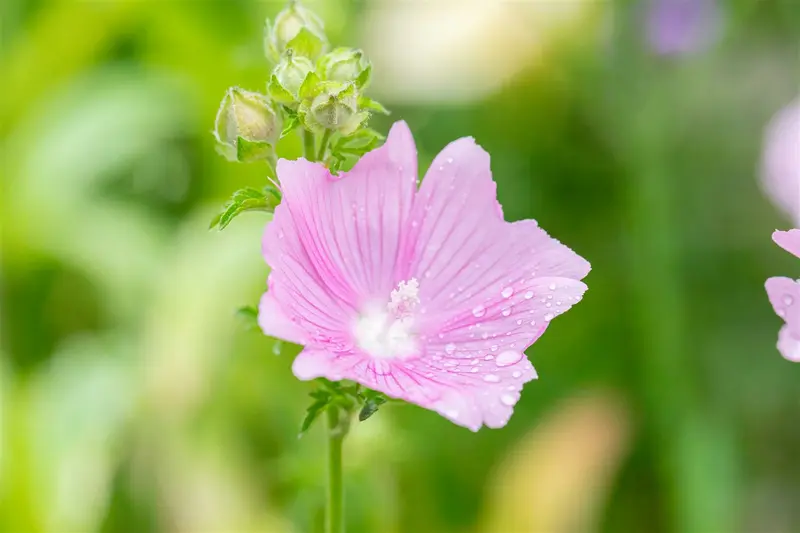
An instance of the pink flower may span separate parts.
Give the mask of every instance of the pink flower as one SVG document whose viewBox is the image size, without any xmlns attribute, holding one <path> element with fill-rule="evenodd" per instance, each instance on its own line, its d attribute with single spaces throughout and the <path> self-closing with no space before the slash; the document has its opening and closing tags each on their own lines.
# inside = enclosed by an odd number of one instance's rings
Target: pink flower
<svg viewBox="0 0 800 533">
<path fill-rule="evenodd" d="M 544 333 L 551 320 L 579 301 L 587 288 L 580 280 L 591 270 L 588 262 L 549 236 L 533 220 L 505 223 L 490 170 L 489 155 L 469 137 L 453 142 L 438 155 L 417 190 L 417 154 L 412 136 L 405 122 L 395 123 L 384 146 L 365 155 L 351 171 L 336 178 L 324 166 L 303 160 L 278 162 L 278 172 L 284 197 L 263 237 L 263 254 L 271 269 L 269 289 L 260 302 L 259 323 L 266 334 L 306 345 L 293 364 L 294 375 L 303 380 L 323 377 L 333 380 L 349 379 L 380 392 L 436 411 L 452 421 L 475 431 L 483 425 L 500 428 L 507 423 L 524 384 L 538 376 L 523 352 Z"/>
<path fill-rule="evenodd" d="M 785 324 L 780 330 L 777 346 L 783 357 L 790 361 L 800 362 L 800 282 L 784 277 L 772 277 L 766 281 L 766 288 L 769 299 L 777 315 L 784 319 Z M 800 258 L 800 229 L 793 229 L 788 231 L 777 231 L 773 233 L 773 240 L 785 250 Z"/>
<path fill-rule="evenodd" d="M 762 184 L 774 204 L 784 211 L 796 225 L 800 225 L 800 97 L 774 116 L 767 127 L 765 135 L 762 162 Z"/>
</svg>

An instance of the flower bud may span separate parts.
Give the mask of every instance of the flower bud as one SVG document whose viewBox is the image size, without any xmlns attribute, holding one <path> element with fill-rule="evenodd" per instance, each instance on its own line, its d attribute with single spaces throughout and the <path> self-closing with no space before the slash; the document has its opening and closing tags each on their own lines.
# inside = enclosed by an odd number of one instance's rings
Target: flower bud
<svg viewBox="0 0 800 533">
<path fill-rule="evenodd" d="M 337 131 L 345 136 L 354 132 L 368 117 L 368 113 L 359 111 L 358 106 L 358 95 L 354 83 L 343 84 L 336 82 L 321 82 L 318 87 L 317 94 L 310 101 L 304 101 L 299 110 L 303 118 L 305 127 L 316 132 L 327 130 Z"/>
<path fill-rule="evenodd" d="M 268 91 L 270 96 L 273 100 L 286 105 L 291 105 L 297 101 L 299 90 L 307 75 L 314 70 L 314 65 L 308 58 L 294 55 L 291 51 L 287 51 L 280 62 L 276 67 L 270 80 Z"/>
<path fill-rule="evenodd" d="M 234 87 L 228 90 L 221 104 L 216 118 L 214 135 L 218 143 L 217 149 L 220 154 L 232 161 L 246 162 L 266 158 L 273 150 L 273 146 L 278 139 L 281 131 L 281 119 L 264 95 Z"/>
<path fill-rule="evenodd" d="M 302 55 L 315 60 L 327 47 L 327 41 L 324 30 L 324 25 L 320 18 L 310 10 L 301 5 L 298 1 L 293 0 L 276 16 L 273 26 L 267 21 L 265 32 L 265 50 L 274 60 L 278 60 L 286 50 L 293 49 L 296 55 Z"/>
<path fill-rule="evenodd" d="M 325 80 L 336 81 L 344 83 L 349 82 L 355 82 L 358 88 L 363 90 L 368 85 L 371 69 L 371 65 L 364 56 L 362 51 L 350 48 L 338 48 L 322 57 L 319 62 L 319 70 L 321 77 Z"/>
</svg>

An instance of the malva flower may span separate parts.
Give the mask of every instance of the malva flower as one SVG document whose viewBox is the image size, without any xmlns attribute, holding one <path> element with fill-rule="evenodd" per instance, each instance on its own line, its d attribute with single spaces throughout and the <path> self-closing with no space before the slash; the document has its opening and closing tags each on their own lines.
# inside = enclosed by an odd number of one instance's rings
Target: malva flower
<svg viewBox="0 0 800 533">
<path fill-rule="evenodd" d="M 800 282 L 784 277 L 772 277 L 766 281 L 766 290 L 770 301 L 777 315 L 786 322 L 780 331 L 777 345 L 778 349 L 785 359 L 795 362 L 800 362 Z M 773 233 L 773 241 L 787 251 L 800 258 L 800 229 L 793 229 L 788 231 L 777 231 Z"/>
<path fill-rule="evenodd" d="M 790 218 L 794 225 L 800 225 L 800 97 L 776 114 L 767 127 L 765 133 L 763 154 L 761 164 L 761 181 L 764 189 L 774 204 L 783 211 Z"/>
<path fill-rule="evenodd" d="M 545 233 L 533 220 L 506 222 L 498 202 L 488 154 L 469 137 L 452 142 L 436 157 L 418 189 L 417 154 L 412 136 L 404 121 L 392 127 L 384 146 L 366 154 L 351 171 L 335 177 L 322 165 L 303 160 L 278 162 L 277 173 L 284 196 L 263 236 L 263 255 L 271 268 L 267 291 L 260 302 L 259 323 L 266 334 L 306 346 L 293 362 L 293 372 L 301 381 L 322 377 L 335 381 L 349 379 L 390 396 L 436 411 L 457 424 L 476 431 L 483 425 L 502 428 L 509 419 L 524 384 L 538 376 L 523 352 L 543 334 L 552 320 L 578 302 L 587 288 L 580 280 L 591 270 L 588 262 Z"/>
</svg>

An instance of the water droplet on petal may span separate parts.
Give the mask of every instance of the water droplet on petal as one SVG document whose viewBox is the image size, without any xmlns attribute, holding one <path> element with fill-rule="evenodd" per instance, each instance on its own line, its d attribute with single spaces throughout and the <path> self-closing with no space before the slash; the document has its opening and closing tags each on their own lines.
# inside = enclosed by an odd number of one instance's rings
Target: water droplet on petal
<svg viewBox="0 0 800 533">
<path fill-rule="evenodd" d="M 483 380 L 486 382 L 492 383 L 496 383 L 500 381 L 500 379 L 497 375 L 493 374 L 488 374 L 484 376 Z"/>
<path fill-rule="evenodd" d="M 501 395 L 500 400 L 504 405 L 509 406 L 513 406 L 516 402 L 516 401 L 515 397 L 509 394 L 505 394 Z"/>
<path fill-rule="evenodd" d="M 507 317 L 511 314 L 512 310 L 511 308 L 507 308 L 502 311 L 502 315 L 505 317 Z"/>
<path fill-rule="evenodd" d="M 512 377 L 514 378 L 518 378 L 521 377 L 521 372 L 519 371 L 515 371 L 512 373 Z"/>
<path fill-rule="evenodd" d="M 551 313 L 547 313 L 544 317 L 545 320 L 549 322 L 550 321 L 554 318 L 554 315 Z"/>
<path fill-rule="evenodd" d="M 552 291 L 556 290 L 556 285 L 555 283 L 551 283 L 549 286 L 549 289 Z"/>
<path fill-rule="evenodd" d="M 513 295 L 513 288 L 509 286 L 509 287 L 504 288 L 501 293 L 502 297 L 504 298 L 508 298 Z"/>
<path fill-rule="evenodd" d="M 472 368 L 471 368 L 470 372 L 473 373 L 477 373 L 480 369 L 478 367 L 474 367 Z"/>
<path fill-rule="evenodd" d="M 524 295 L 524 297 L 526 300 L 531 299 L 534 295 L 533 291 L 527 291 Z"/>
<path fill-rule="evenodd" d="M 445 352 L 449 355 L 454 353 L 456 349 L 456 348 L 455 344 L 451 343 L 448 343 L 445 347 Z"/>
<path fill-rule="evenodd" d="M 531 320 L 530 324 L 531 326 L 535 326 L 536 325 L 536 321 L 535 320 Z"/>
<path fill-rule="evenodd" d="M 474 307 L 472 311 L 472 314 L 476 317 L 481 317 L 485 315 L 486 311 L 485 307 L 483 305 L 479 305 L 475 307 Z"/>
<path fill-rule="evenodd" d="M 495 357 L 491 355 L 487 355 L 483 358 L 488 361 L 493 359 Z"/>
<path fill-rule="evenodd" d="M 497 357 L 495 362 L 498 367 L 503 367 L 512 365 L 518 362 L 522 359 L 522 353 L 514 350 L 507 350 L 500 353 Z"/>
<path fill-rule="evenodd" d="M 784 305 L 789 306 L 791 306 L 793 303 L 793 297 L 790 295 L 786 295 L 783 297 L 783 301 Z"/>
</svg>

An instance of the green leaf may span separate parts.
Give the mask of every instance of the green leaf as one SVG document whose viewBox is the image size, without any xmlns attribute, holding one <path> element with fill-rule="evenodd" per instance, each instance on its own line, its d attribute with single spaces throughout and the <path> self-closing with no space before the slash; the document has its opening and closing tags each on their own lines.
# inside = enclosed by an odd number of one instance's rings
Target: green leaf
<svg viewBox="0 0 800 533">
<path fill-rule="evenodd" d="M 321 81 L 318 75 L 312 71 L 307 74 L 298 92 L 299 94 L 299 98 L 303 100 L 308 100 L 312 99 L 319 94 Z"/>
<path fill-rule="evenodd" d="M 368 65 L 365 69 L 360 72 L 355 81 L 356 87 L 361 90 L 365 89 L 369 84 L 371 80 L 372 70 L 372 66 Z"/>
<path fill-rule="evenodd" d="M 379 393 L 377 393 L 368 395 L 358 416 L 360 422 L 365 421 L 378 411 L 379 407 L 387 402 L 386 397 Z"/>
<path fill-rule="evenodd" d="M 376 101 L 364 96 L 360 96 L 358 100 L 358 104 L 360 108 L 369 110 L 386 115 L 389 115 L 390 113 L 383 105 Z"/>
<path fill-rule="evenodd" d="M 258 330 L 258 310 L 253 306 L 242 306 L 236 310 L 236 315 L 242 322 L 246 329 L 251 330 Z"/>
<path fill-rule="evenodd" d="M 270 98 L 274 101 L 281 104 L 290 104 L 295 102 L 295 97 L 286 89 L 282 86 L 274 74 L 271 77 L 267 87 L 267 92 Z"/>
<path fill-rule="evenodd" d="M 330 406 L 330 397 L 327 398 L 319 399 L 307 408 L 305 417 L 302 423 L 298 438 L 302 437 L 310 428 L 319 416 L 321 414 Z"/>
<path fill-rule="evenodd" d="M 272 186 L 267 186 L 262 191 L 249 187 L 236 191 L 231 198 L 225 205 L 220 213 L 211 222 L 210 228 L 217 226 L 220 230 L 224 229 L 235 217 L 244 212 L 254 210 L 269 212 L 273 212 L 274 208 L 280 203 L 281 196 L 279 191 Z"/>
<path fill-rule="evenodd" d="M 332 149 L 334 153 L 345 154 L 351 154 L 360 156 L 378 147 L 385 137 L 378 132 L 369 128 L 358 130 L 350 136 L 341 136 Z"/>
<path fill-rule="evenodd" d="M 306 28 L 302 28 L 295 37 L 286 43 L 286 49 L 291 49 L 293 54 L 310 58 L 315 59 L 322 53 L 326 43 L 318 36 Z"/>
<path fill-rule="evenodd" d="M 297 128 L 301 123 L 300 119 L 298 114 L 294 113 L 287 118 L 284 124 L 284 128 L 279 138 L 283 138 Z"/>
<path fill-rule="evenodd" d="M 272 145 L 270 143 L 261 141 L 249 141 L 240 136 L 237 138 L 237 159 L 241 162 L 251 162 L 267 158 L 272 153 L 273 149 Z"/>
</svg>

